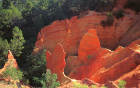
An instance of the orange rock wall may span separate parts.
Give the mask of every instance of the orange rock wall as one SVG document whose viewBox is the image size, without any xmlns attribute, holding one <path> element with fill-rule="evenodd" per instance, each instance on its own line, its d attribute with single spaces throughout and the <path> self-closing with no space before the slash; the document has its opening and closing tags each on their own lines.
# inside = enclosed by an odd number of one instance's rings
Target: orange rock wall
<svg viewBox="0 0 140 88">
<path fill-rule="evenodd" d="M 80 41 L 84 35 L 84 34 L 88 32 L 89 29 L 96 29 L 100 42 L 101 46 L 109 49 L 113 49 L 117 48 L 118 45 L 122 45 L 125 46 L 129 44 L 140 37 L 140 32 L 139 28 L 140 22 L 140 15 L 128 14 L 123 17 L 124 18 L 119 19 L 115 19 L 115 20 L 112 26 L 106 27 L 101 26 L 101 21 L 106 20 L 106 16 L 107 17 L 105 12 L 103 13 L 99 13 L 91 11 L 89 11 L 88 15 L 85 16 L 81 18 L 73 17 L 72 18 L 68 20 L 68 19 L 54 22 L 50 25 L 43 28 L 38 35 L 36 44 L 35 45 L 38 51 L 39 50 L 45 48 L 52 52 L 54 49 L 57 43 L 61 43 L 63 46 L 68 55 L 77 55 L 79 44 L 80 46 Z M 134 34 L 135 32 L 135 36 Z"/>
<path fill-rule="evenodd" d="M 62 45 L 61 44 L 57 44 L 53 52 L 54 53 L 50 53 L 48 50 L 46 53 L 46 58 L 47 64 L 46 65 L 47 69 L 50 69 L 52 73 L 53 73 L 57 74 L 58 78 L 58 80 L 62 81 L 61 80 L 63 79 L 64 75 L 63 75 L 65 64 L 65 57 L 66 53 L 65 53 Z"/>
<path fill-rule="evenodd" d="M 136 40 L 140 38 L 140 14 L 131 14 L 131 11 L 128 15 L 126 12 L 125 16 L 119 19 L 114 19 L 113 25 L 104 27 L 101 24 L 102 21 L 107 19 L 107 17 L 106 12 L 100 13 L 89 11 L 87 15 L 80 18 L 74 17 L 68 20 L 69 19 L 54 22 L 50 25 L 45 27 L 40 31 L 38 35 L 36 45 L 35 43 L 36 48 L 35 51 L 41 50 L 41 49 L 45 48 L 49 51 L 47 52 L 46 53 L 47 58 L 47 63 L 46 65 L 49 70 L 50 68 L 52 72 L 57 74 L 58 75 L 58 79 L 59 81 L 63 80 L 65 76 L 64 76 L 63 72 L 65 67 L 65 72 L 69 77 L 74 79 L 81 80 L 87 78 L 94 81 L 99 83 L 103 83 L 103 84 L 110 81 L 116 81 L 122 78 L 123 79 L 128 83 L 127 87 L 132 85 L 130 82 L 130 79 L 134 80 L 136 82 L 134 85 L 139 85 L 139 84 L 135 78 L 136 77 L 132 77 L 128 79 L 129 76 L 125 76 L 125 75 L 136 70 L 134 70 L 140 63 L 139 57 L 140 53 L 140 40 Z M 127 0 L 122 0 L 124 1 L 118 0 L 116 8 L 123 8 L 124 5 Z M 114 51 L 112 50 L 108 50 L 110 49 L 114 49 Z M 65 60 L 66 58 L 66 62 L 65 64 Z M 134 74 L 130 76 L 134 76 Z M 132 43 L 130 42 L 135 41 Z M 68 58 L 65 57 L 68 56 Z M 118 4 L 121 3 L 120 5 Z M 65 66 L 66 63 L 66 68 Z"/>
</svg>

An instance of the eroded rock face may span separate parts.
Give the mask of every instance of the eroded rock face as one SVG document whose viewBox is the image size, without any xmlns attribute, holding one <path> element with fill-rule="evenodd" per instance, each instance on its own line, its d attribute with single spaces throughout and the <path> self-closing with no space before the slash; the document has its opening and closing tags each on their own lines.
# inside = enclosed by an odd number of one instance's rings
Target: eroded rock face
<svg viewBox="0 0 140 88">
<path fill-rule="evenodd" d="M 47 68 L 51 70 L 52 72 L 57 74 L 58 75 L 58 79 L 60 82 L 64 82 L 66 80 L 71 80 L 65 76 L 63 72 L 65 67 L 65 71 L 69 77 L 74 79 L 81 80 L 87 78 L 94 81 L 95 82 L 103 84 L 106 84 L 111 81 L 115 81 L 119 78 L 124 76 L 124 74 L 126 74 L 132 71 L 140 64 L 140 59 L 139 61 L 140 55 L 140 40 L 137 40 L 130 44 L 129 46 L 125 47 L 119 46 L 116 50 L 112 51 L 104 48 L 101 48 L 99 39 L 96 33 L 96 30 L 94 29 L 90 29 L 82 38 L 80 41 L 80 43 L 78 51 L 78 56 L 68 56 L 67 60 L 66 57 L 66 54 L 63 47 L 63 44 L 56 44 L 56 46 L 53 52 L 52 53 L 48 51 L 46 52 L 47 60 Z M 67 33 L 71 33 L 70 29 Z M 66 58 L 66 63 L 65 64 L 65 60 Z"/>
<path fill-rule="evenodd" d="M 107 13 L 99 13 L 91 11 L 89 11 L 87 15 L 83 17 L 78 19 L 76 16 L 68 20 L 68 19 L 54 22 L 50 25 L 43 28 L 38 35 L 36 44 L 35 45 L 37 49 L 35 50 L 40 50 L 44 48 L 52 52 L 54 49 L 57 43 L 61 43 L 63 45 L 65 52 L 67 52 L 68 55 L 77 55 L 79 44 L 80 46 L 80 41 L 84 35 L 84 34 L 88 32 L 89 29 L 96 29 L 100 42 L 101 46 L 110 49 L 114 49 L 118 47 L 118 45 L 121 45 L 126 46 L 130 44 L 133 41 L 139 38 L 140 36 L 140 32 L 139 28 L 140 22 L 140 14 L 127 14 L 123 17 L 120 19 L 118 19 L 114 18 L 114 20 L 113 25 L 104 27 L 101 24 L 101 22 L 107 18 Z"/>
<path fill-rule="evenodd" d="M 118 84 L 118 81 L 121 80 L 125 80 L 126 82 L 126 88 L 134 88 L 132 87 L 139 88 L 140 86 L 140 80 L 139 82 L 140 78 L 140 65 L 135 68 L 137 69 L 135 69 L 130 72 L 125 74 L 114 82 L 117 84 Z"/>
<path fill-rule="evenodd" d="M 125 16 L 119 19 L 114 18 L 114 21 L 112 25 L 108 26 L 102 26 L 101 23 L 102 21 L 107 19 L 107 17 L 106 13 L 99 13 L 91 11 L 88 12 L 88 15 L 84 16 L 80 18 L 74 17 L 69 20 L 68 19 L 60 21 L 56 21 L 54 22 L 50 25 L 46 27 L 44 27 L 38 35 L 35 52 L 44 48 L 45 48 L 50 51 L 46 51 L 47 61 L 47 68 L 51 69 L 52 72 L 57 74 L 58 75 L 58 79 L 61 83 L 66 77 L 63 73 L 65 67 L 65 73 L 71 78 L 79 80 L 83 80 L 83 79 L 87 78 L 95 82 L 112 86 L 114 86 L 109 83 L 111 81 L 116 82 L 120 79 L 123 79 L 128 82 L 127 88 L 128 86 L 136 87 L 140 84 L 136 78 L 139 74 L 139 69 L 133 70 L 139 65 L 140 65 L 140 40 L 136 40 L 140 38 L 140 26 L 139 28 L 140 22 L 140 14 L 131 13 L 131 10 L 129 14 L 128 15 L 126 9 L 125 12 Z M 118 9 L 122 9 L 124 6 L 127 0 L 118 0 L 116 7 Z M 136 77 L 134 77 L 134 72 L 137 70 Z M 134 86 L 132 83 L 131 85 L 131 80 L 134 80 Z M 129 75 L 132 71 L 133 74 Z M 113 49 L 115 50 L 110 50 L 108 49 Z M 66 62 L 65 64 L 65 60 L 66 58 Z M 130 42 L 135 41 L 132 43 Z M 115 7 L 114 10 L 115 12 Z M 67 56 L 68 58 L 65 57 Z M 66 63 L 66 68 L 65 66 Z"/>
<path fill-rule="evenodd" d="M 100 47 L 100 43 L 96 33 L 96 30 L 92 30 L 92 29 L 90 30 L 85 34 L 81 40 L 80 45 L 78 51 L 78 58 L 79 62 L 80 62 L 82 63 L 78 65 L 80 66 L 75 67 L 72 72 L 71 72 L 69 76 L 72 78 L 75 78 L 79 80 L 86 78 L 90 78 L 101 66 L 102 68 L 102 59 L 103 61 L 102 56 L 103 56 L 108 53 L 110 53 L 112 52 L 106 49 L 104 49 Z"/>
<path fill-rule="evenodd" d="M 63 74 L 65 68 L 66 71 L 68 76 L 73 79 L 82 80 L 86 78 L 87 78 L 95 82 L 106 85 L 110 88 L 109 86 L 117 86 L 113 84 L 108 83 L 111 81 L 117 82 L 117 80 L 122 79 L 124 79 L 129 84 L 125 86 L 129 86 L 140 85 L 139 84 L 137 81 L 134 85 L 131 85 L 130 81 L 128 79 L 125 75 L 125 74 L 129 74 L 129 72 L 133 71 L 140 63 L 140 40 L 137 40 L 130 44 L 129 46 L 125 47 L 120 46 L 115 50 L 113 51 L 103 48 L 100 47 L 100 43 L 98 37 L 96 33 L 96 30 L 91 29 L 85 34 L 81 40 L 80 45 L 78 51 L 78 56 L 68 56 L 68 57 L 65 64 L 65 53 L 62 45 L 61 44 L 57 44 L 52 55 L 50 52 L 46 52 L 47 60 L 47 68 L 51 70 L 52 72 L 57 74 L 58 75 L 58 79 L 60 82 L 64 82 L 64 80 L 72 80 L 68 78 Z M 133 77 L 132 80 L 136 81 L 138 80 Z M 66 68 L 65 66 L 66 62 L 67 63 Z"/>
<path fill-rule="evenodd" d="M 68 58 L 66 58 L 66 65 L 65 70 L 65 74 L 67 75 L 71 74 L 69 73 L 73 71 L 73 69 L 74 69 L 80 65 L 80 60 L 79 62 L 78 56 L 68 56 Z"/>
<path fill-rule="evenodd" d="M 80 44 L 78 50 L 78 57 L 81 61 L 86 62 L 87 62 L 87 60 L 91 58 L 93 54 L 95 54 L 101 47 L 100 46 L 100 42 L 96 33 L 96 30 L 95 29 L 92 29 L 88 30 L 88 31 L 83 37 L 80 42 Z"/>
<path fill-rule="evenodd" d="M 53 52 L 52 53 L 48 51 L 46 53 L 46 58 L 47 64 L 46 65 L 47 69 L 50 69 L 52 73 L 53 73 L 57 74 L 58 80 L 61 82 L 67 81 L 70 79 L 64 75 L 64 68 L 66 63 L 65 62 L 65 56 L 66 54 L 64 50 L 62 45 L 61 44 L 57 44 Z"/>
</svg>

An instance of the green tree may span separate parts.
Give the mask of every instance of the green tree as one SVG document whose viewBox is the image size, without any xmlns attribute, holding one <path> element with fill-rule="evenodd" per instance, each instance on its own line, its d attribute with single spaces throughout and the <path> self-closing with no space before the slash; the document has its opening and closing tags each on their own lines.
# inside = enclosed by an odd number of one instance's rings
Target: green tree
<svg viewBox="0 0 140 88">
<path fill-rule="evenodd" d="M 40 0 L 40 3 L 39 1 L 38 5 L 41 10 L 48 10 L 48 7 L 50 3 L 49 4 L 49 0 Z"/>
<path fill-rule="evenodd" d="M 7 40 L 3 40 L 0 36 L 0 68 L 2 68 L 4 64 L 7 59 L 6 60 L 8 52 L 8 51 L 10 47 L 8 41 Z"/>
<path fill-rule="evenodd" d="M 9 9 L 1 9 L 0 12 L 0 35 L 2 38 L 10 40 L 10 39 L 12 36 L 12 30 L 11 30 L 13 25 L 15 25 L 18 21 L 19 20 L 22 18 L 22 14 L 21 13 L 16 7 L 12 5 Z"/>
<path fill-rule="evenodd" d="M 10 46 L 11 49 L 9 49 L 13 52 L 14 56 L 18 56 L 17 57 L 21 55 L 22 51 L 24 48 L 24 46 L 23 46 L 25 42 L 21 29 L 20 30 L 17 26 L 13 28 L 13 33 L 12 31 L 13 35 L 13 38 L 11 39 Z"/>
<path fill-rule="evenodd" d="M 57 75 L 56 74 L 52 74 L 50 70 L 48 69 L 47 68 L 47 72 L 42 74 L 42 76 L 43 77 L 39 78 L 34 77 L 34 80 L 40 82 L 42 84 L 42 88 L 58 88 L 56 87 L 60 86 L 60 84 L 57 80 L 56 82 L 57 78 Z"/>
<path fill-rule="evenodd" d="M 2 9 L 2 1 L 0 1 L 0 9 Z"/>
<path fill-rule="evenodd" d="M 40 78 L 43 72 L 44 74 L 46 71 L 46 52 L 45 54 L 46 50 L 42 50 L 38 52 L 39 53 L 28 55 L 26 55 L 26 58 L 22 60 L 24 62 L 23 67 L 24 67 L 23 70 L 24 68 L 26 78 L 29 79 L 30 85 L 37 87 L 42 85 L 40 84 L 42 83 L 34 81 L 33 78 L 34 77 Z"/>
<path fill-rule="evenodd" d="M 9 67 L 3 72 L 2 77 L 5 78 L 9 78 L 13 80 L 22 80 L 23 75 L 23 71 L 22 73 L 21 71 L 16 69 L 17 68 Z"/>
<path fill-rule="evenodd" d="M 2 6 L 5 10 L 6 9 L 10 8 L 12 3 L 11 0 L 2 0 Z"/>
</svg>

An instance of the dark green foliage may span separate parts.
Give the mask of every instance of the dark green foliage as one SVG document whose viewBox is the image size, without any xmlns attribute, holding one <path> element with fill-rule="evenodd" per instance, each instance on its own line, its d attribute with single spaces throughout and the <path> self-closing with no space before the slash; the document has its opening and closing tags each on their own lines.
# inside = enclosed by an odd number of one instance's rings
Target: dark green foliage
<svg viewBox="0 0 140 88">
<path fill-rule="evenodd" d="M 3 78 L 9 78 L 13 80 L 22 80 L 23 74 L 20 70 L 16 70 L 18 69 L 11 67 L 9 67 L 5 70 L 7 71 L 4 71 L 2 75 L 3 75 Z"/>
<path fill-rule="evenodd" d="M 101 20 L 101 25 L 104 27 L 108 26 L 112 26 L 114 21 L 114 18 L 111 12 L 108 12 L 107 15 L 107 19 L 102 21 Z"/>
<path fill-rule="evenodd" d="M 18 27 L 14 27 L 12 33 L 13 33 L 13 37 L 10 42 L 10 50 L 12 51 L 13 55 L 18 57 L 19 56 L 22 54 L 22 50 L 24 49 L 24 46 L 23 46 L 25 42 L 22 32 Z"/>
<path fill-rule="evenodd" d="M 44 50 L 40 51 L 40 52 L 36 54 L 32 54 L 25 59 L 27 60 L 23 63 L 27 63 L 23 65 L 24 68 L 23 69 L 25 72 L 25 76 L 28 80 L 29 79 L 31 85 L 36 86 L 40 86 L 40 83 L 38 83 L 32 79 L 34 78 L 32 77 L 36 77 L 40 78 L 42 74 L 46 72 L 46 57 L 45 52 L 47 51 Z"/>
<path fill-rule="evenodd" d="M 7 40 L 3 40 L 0 36 L 0 68 L 2 68 L 4 64 L 7 59 L 6 60 L 8 52 L 8 51 L 10 47 L 8 41 Z"/>
<path fill-rule="evenodd" d="M 14 26 L 18 21 L 19 20 L 22 18 L 21 12 L 14 6 L 12 4 L 12 7 L 11 5 L 9 9 L 1 9 L 0 12 L 0 36 L 4 38 L 5 39 L 11 40 L 9 39 L 12 38 L 12 26 Z"/>
<path fill-rule="evenodd" d="M 2 0 L 2 6 L 5 10 L 6 9 L 10 8 L 11 4 L 12 4 L 11 1 L 12 0 Z"/>
<path fill-rule="evenodd" d="M 6 39 L 4 41 L 0 36 L 0 68 L 3 67 L 4 64 L 7 58 L 8 50 L 11 50 L 14 56 L 18 57 L 19 56 L 20 56 L 24 47 L 23 45 L 25 42 L 24 38 L 22 34 L 22 31 L 17 27 L 16 26 L 13 30 L 13 36 L 11 37 L 13 37 L 9 43 Z"/>
<path fill-rule="evenodd" d="M 127 5 L 126 3 L 125 8 L 129 8 L 136 11 L 137 12 L 139 12 L 140 10 L 140 0 L 128 0 Z"/>
<path fill-rule="evenodd" d="M 122 9 L 118 9 L 120 10 L 113 12 L 113 15 L 118 19 L 123 17 L 124 15 L 124 11 Z"/>
<path fill-rule="evenodd" d="M 33 7 L 33 5 L 31 1 L 27 1 L 25 5 L 25 7 L 23 11 L 23 16 L 25 17 L 29 15 L 31 15 L 31 11 Z"/>
<path fill-rule="evenodd" d="M 60 86 L 60 84 L 57 80 L 56 82 L 57 78 L 57 75 L 56 74 L 52 74 L 50 70 L 47 70 L 47 72 L 42 74 L 42 77 L 40 78 L 34 77 L 34 80 L 41 83 L 42 87 L 43 88 L 58 88 L 56 87 Z"/>
<path fill-rule="evenodd" d="M 113 9 L 114 6 L 116 1 L 116 0 L 90 0 L 95 3 L 94 4 L 91 3 L 91 5 L 96 11 L 111 11 Z M 93 6 L 94 5 L 94 6 Z"/>
<path fill-rule="evenodd" d="M 0 9 L 2 9 L 2 1 L 0 1 Z"/>
</svg>

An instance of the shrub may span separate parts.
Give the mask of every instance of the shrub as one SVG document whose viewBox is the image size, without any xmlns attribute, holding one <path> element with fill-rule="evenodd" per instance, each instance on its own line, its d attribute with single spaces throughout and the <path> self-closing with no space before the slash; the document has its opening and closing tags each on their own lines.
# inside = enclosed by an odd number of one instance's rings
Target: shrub
<svg viewBox="0 0 140 88">
<path fill-rule="evenodd" d="M 108 26 L 112 26 L 114 21 L 114 18 L 111 12 L 108 12 L 107 15 L 107 19 L 102 21 L 101 20 L 101 25 L 104 27 Z"/>
<path fill-rule="evenodd" d="M 35 81 L 34 82 L 33 77 L 41 78 L 43 72 L 44 74 L 46 71 L 46 52 L 45 54 L 46 50 L 44 50 L 46 49 L 42 50 L 35 54 L 30 54 L 32 55 L 27 56 L 27 58 L 25 58 L 25 62 L 23 62 L 27 64 L 23 64 L 24 70 L 24 77 L 25 75 L 26 79 L 29 79 L 30 86 L 31 85 L 36 87 L 41 86 L 40 82 Z"/>
<path fill-rule="evenodd" d="M 9 67 L 3 72 L 2 77 L 5 78 L 6 78 L 14 80 L 22 80 L 23 74 L 20 70 L 16 70 L 18 69 L 11 67 Z"/>
<path fill-rule="evenodd" d="M 60 84 L 57 80 L 56 82 L 57 78 L 57 75 L 56 74 L 52 74 L 50 70 L 47 69 L 47 72 L 42 74 L 42 77 L 40 78 L 34 77 L 34 80 L 41 83 L 42 84 L 42 88 L 55 88 L 61 85 Z"/>
<path fill-rule="evenodd" d="M 102 86 L 101 88 L 108 88 L 106 86 Z"/>
<path fill-rule="evenodd" d="M 92 85 L 91 88 L 97 88 L 97 86 L 96 85 Z"/>
<path fill-rule="evenodd" d="M 118 9 L 120 10 L 113 12 L 113 15 L 118 19 L 124 16 L 124 11 L 122 9 Z"/>
<path fill-rule="evenodd" d="M 81 84 L 77 82 L 74 82 L 73 84 L 73 88 L 88 88 L 88 86 L 84 84 Z"/>
<path fill-rule="evenodd" d="M 121 88 L 125 88 L 126 82 L 123 80 L 119 80 L 119 82 L 118 87 Z"/>
</svg>

